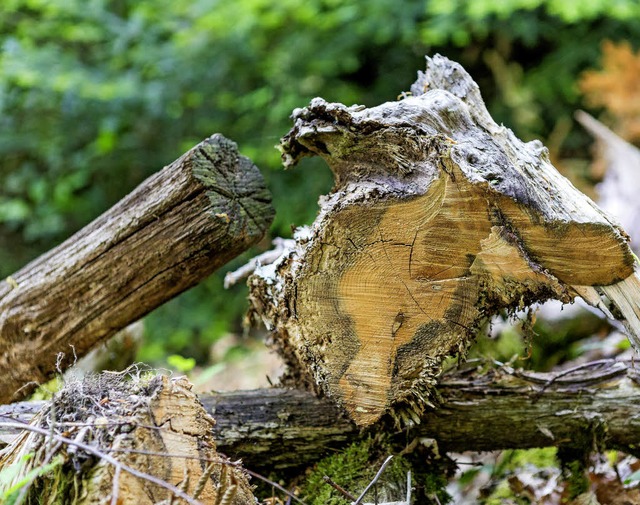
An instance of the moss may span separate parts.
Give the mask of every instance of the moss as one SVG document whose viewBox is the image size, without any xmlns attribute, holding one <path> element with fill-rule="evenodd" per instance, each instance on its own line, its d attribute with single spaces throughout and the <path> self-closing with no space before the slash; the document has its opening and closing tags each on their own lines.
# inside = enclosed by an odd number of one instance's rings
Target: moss
<svg viewBox="0 0 640 505">
<path fill-rule="evenodd" d="M 508 470 L 515 470 L 527 464 L 542 468 L 551 467 L 557 465 L 557 452 L 555 447 L 548 447 L 546 448 L 539 448 L 524 450 L 519 450 L 505 451 L 507 463 L 506 468 Z"/>
<path fill-rule="evenodd" d="M 370 438 L 353 444 L 344 451 L 321 460 L 310 473 L 302 490 L 305 502 L 311 505 L 350 505 L 350 501 L 338 491 L 324 481 L 325 475 L 357 498 L 375 476 L 384 461 L 393 451 L 387 442 Z M 407 472 L 412 471 L 412 503 L 448 503 L 450 498 L 446 492 L 447 476 L 442 469 L 414 453 L 399 455 L 395 455 L 382 474 L 378 482 L 367 494 L 364 501 L 380 503 L 405 500 L 407 491 Z"/>
<path fill-rule="evenodd" d="M 344 451 L 321 460 L 309 476 L 304 490 L 305 500 L 312 505 L 349 505 L 349 501 L 336 490 L 324 481 L 325 474 L 349 492 L 355 495 L 359 494 L 359 490 L 363 489 L 375 474 L 371 475 L 371 467 L 369 463 L 370 454 L 372 450 L 372 441 L 369 439 L 362 442 L 352 444 Z"/>
<path fill-rule="evenodd" d="M 571 500 L 588 491 L 590 486 L 588 475 L 585 470 L 586 470 L 582 462 L 578 460 L 574 460 L 563 465 L 563 471 L 565 478 L 566 493 Z"/>
<path fill-rule="evenodd" d="M 424 498 L 431 500 L 435 503 L 443 505 L 449 503 L 452 498 L 446 491 L 446 487 L 448 483 L 448 479 L 446 475 L 442 473 L 432 473 L 423 471 L 416 474 L 416 481 L 423 483 L 424 487 L 423 494 Z M 433 500 L 434 495 L 438 500 Z M 417 500 L 416 503 L 420 501 Z"/>
</svg>

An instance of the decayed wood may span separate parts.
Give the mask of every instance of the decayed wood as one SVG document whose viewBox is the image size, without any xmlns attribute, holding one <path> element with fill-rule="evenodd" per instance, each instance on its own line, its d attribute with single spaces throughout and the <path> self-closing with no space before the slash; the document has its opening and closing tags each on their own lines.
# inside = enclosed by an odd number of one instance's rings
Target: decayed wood
<svg viewBox="0 0 640 505">
<path fill-rule="evenodd" d="M 405 99 L 371 108 L 330 103 L 316 97 L 308 107 L 294 112 L 294 126 L 281 144 L 285 166 L 293 166 L 304 156 L 322 156 L 335 175 L 335 188 L 321 202 L 320 214 L 311 228 L 297 231 L 295 243 L 274 264 L 257 268 L 250 281 L 252 305 L 273 334 L 274 342 L 291 365 L 297 383 L 312 384 L 342 405 L 359 426 L 371 425 L 387 410 L 421 413 L 445 357 L 466 350 L 480 322 L 502 308 L 521 308 L 530 303 L 553 298 L 569 302 L 579 291 L 590 296 L 593 304 L 601 304 L 599 287 L 624 281 L 619 299 L 632 329 L 640 329 L 635 311 L 640 293 L 635 290 L 634 258 L 624 231 L 554 169 L 541 142 L 522 143 L 509 129 L 497 125 L 487 112 L 476 84 L 460 65 L 438 56 L 427 60 L 427 66 Z"/>
<path fill-rule="evenodd" d="M 216 446 L 211 427 L 216 423 L 205 411 L 185 378 L 171 379 L 161 375 L 150 379 L 108 373 L 68 385 L 34 417 L 29 430 L 25 430 L 0 455 L 0 471 L 11 466 L 17 469 L 5 490 L 20 482 L 34 468 L 57 460 L 56 469 L 36 479 L 23 491 L 43 502 L 53 501 L 54 496 L 65 496 L 65 503 L 83 504 L 116 503 L 156 504 L 177 497 L 181 503 L 245 505 L 256 504 L 247 475 L 241 468 L 216 452 Z"/>
<path fill-rule="evenodd" d="M 0 403 L 22 398 L 39 383 L 46 381 L 57 368 L 65 368 L 97 344 L 104 341 L 119 330 L 198 282 L 260 239 L 272 220 L 271 197 L 258 170 L 247 158 L 240 156 L 234 143 L 217 134 L 195 147 L 173 163 L 145 181 L 133 192 L 100 217 L 60 245 L 0 283 L 0 387 Z M 56 354 L 65 352 L 66 358 L 56 364 Z"/>
<path fill-rule="evenodd" d="M 589 446 L 593 441 L 631 453 L 636 453 L 640 438 L 640 386 L 638 373 L 633 363 L 604 360 L 587 364 L 569 371 L 542 374 L 519 371 L 507 366 L 481 373 L 482 366 L 467 365 L 466 371 L 450 372 L 442 377 L 437 388 L 438 407 L 424 412 L 420 424 L 398 435 L 398 443 L 403 447 L 413 436 L 436 439 L 443 451 L 477 451 L 569 445 Z M 253 470 L 286 469 L 313 464 L 323 457 L 357 440 L 362 433 L 330 400 L 318 398 L 308 391 L 275 388 L 201 395 L 200 399 L 207 410 L 217 421 L 213 428 L 217 450 L 233 458 L 241 458 L 245 467 Z M 13 415 L 25 421 L 43 406 L 41 402 L 25 402 L 0 407 L 0 423 Z M 15 436 L 16 430 L 0 429 L 0 435 L 5 437 Z"/>
</svg>

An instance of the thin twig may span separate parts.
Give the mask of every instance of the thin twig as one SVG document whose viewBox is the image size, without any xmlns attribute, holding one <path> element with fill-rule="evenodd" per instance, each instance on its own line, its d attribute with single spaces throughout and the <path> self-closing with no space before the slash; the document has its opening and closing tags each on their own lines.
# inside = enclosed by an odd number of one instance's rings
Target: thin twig
<svg viewBox="0 0 640 505">
<path fill-rule="evenodd" d="M 152 456 L 168 457 L 188 459 L 211 463 L 218 463 L 224 465 L 238 467 L 251 476 L 260 480 L 274 487 L 286 495 L 302 505 L 306 505 L 306 503 L 282 486 L 258 473 L 245 468 L 239 463 L 221 459 L 217 460 L 210 458 L 190 455 L 176 454 L 152 451 L 131 449 L 117 449 L 109 448 L 95 455 L 99 456 L 103 454 L 109 459 L 104 459 L 108 462 L 115 461 L 129 472 L 129 468 L 103 453 L 106 452 L 111 452 L 131 454 L 140 454 Z M 45 431 L 22 422 L 4 422 L 0 421 L 0 426 L 13 427 L 11 428 L 30 430 L 39 433 Z M 57 438 L 62 441 L 71 440 L 58 435 Z M 10 417 L 0 414 L 0 418 L 6 418 L 11 419 Z M 93 455 L 98 450 L 91 448 Z M 177 490 L 177 488 L 166 483 L 170 487 Z M 192 499 L 189 503 L 193 503 Z M 201 502 L 194 502 L 199 504 Z"/>
<path fill-rule="evenodd" d="M 117 505 L 118 498 L 119 492 L 119 479 L 121 471 L 121 467 L 117 466 L 116 465 L 113 480 L 112 489 L 112 493 L 110 505 Z"/>
<path fill-rule="evenodd" d="M 362 493 L 358 498 L 352 505 L 359 505 L 362 501 L 367 493 L 370 489 L 378 480 L 387 466 L 393 458 L 393 455 L 390 455 L 383 463 L 373 479 L 367 486 Z"/>
<path fill-rule="evenodd" d="M 352 502 L 356 500 L 356 498 L 342 487 L 331 479 L 331 478 L 325 475 L 323 478 L 324 482 L 325 482 L 335 489 L 340 493 L 346 498 Z"/>
<path fill-rule="evenodd" d="M 53 438 L 65 444 L 78 447 L 86 452 L 98 457 L 117 468 L 118 467 L 141 479 L 151 482 L 170 491 L 187 502 L 192 505 L 202 505 L 202 503 L 194 499 L 173 485 L 154 476 L 138 470 L 120 462 L 114 458 L 91 446 L 68 438 L 58 434 L 54 434 Z M 4 422 L 0 421 L 0 426 L 26 430 L 46 436 L 50 436 L 50 431 L 30 425 L 13 422 Z"/>
<path fill-rule="evenodd" d="M 612 365 L 608 368 L 611 368 L 619 363 L 623 363 L 611 358 L 596 360 L 578 365 L 562 371 L 554 375 L 551 379 L 547 380 L 541 388 L 536 392 L 535 401 L 537 401 L 548 388 L 562 378 L 582 370 L 603 365 Z M 622 373 L 626 373 L 626 366 L 624 370 L 618 369 L 611 370 L 605 375 L 596 377 L 601 380 L 609 377 L 618 375 Z"/>
</svg>

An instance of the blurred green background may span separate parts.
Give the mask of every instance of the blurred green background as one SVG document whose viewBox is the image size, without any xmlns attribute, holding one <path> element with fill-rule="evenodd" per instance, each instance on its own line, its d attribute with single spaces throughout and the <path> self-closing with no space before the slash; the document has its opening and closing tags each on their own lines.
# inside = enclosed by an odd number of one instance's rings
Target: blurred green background
<svg viewBox="0 0 640 505">
<path fill-rule="evenodd" d="M 308 160 L 297 170 L 282 172 L 275 144 L 288 130 L 290 113 L 317 95 L 331 101 L 371 106 L 394 99 L 413 82 L 417 70 L 424 68 L 424 55 L 438 52 L 462 63 L 478 82 L 492 115 L 525 139 L 540 138 L 549 146 L 554 160 L 575 176 L 587 177 L 590 139 L 572 120 L 574 110 L 587 107 L 577 83 L 583 70 L 599 67 L 603 40 L 640 42 L 640 4 L 635 0 L 366 0 L 106 0 L 3 0 L 0 11 L 0 276 L 5 277 L 82 227 L 134 188 L 142 180 L 212 133 L 220 132 L 238 142 L 240 149 L 260 166 L 273 192 L 277 215 L 270 235 L 290 235 L 292 226 L 310 222 L 315 214 L 317 197 L 331 187 L 330 171 L 317 160 Z M 210 345 L 226 333 L 240 331 L 246 293 L 243 287 L 222 290 L 222 271 L 147 317 L 146 343 L 139 358 L 161 364 L 169 353 L 207 362 Z"/>
</svg>

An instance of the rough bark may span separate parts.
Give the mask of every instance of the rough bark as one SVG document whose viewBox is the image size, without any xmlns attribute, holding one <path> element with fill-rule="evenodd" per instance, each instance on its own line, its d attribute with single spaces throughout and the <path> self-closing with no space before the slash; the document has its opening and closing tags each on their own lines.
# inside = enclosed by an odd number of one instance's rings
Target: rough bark
<svg viewBox="0 0 640 505">
<path fill-rule="evenodd" d="M 272 220 L 271 197 L 258 170 L 247 158 L 240 156 L 234 143 L 217 134 L 195 147 L 173 163 L 148 179 L 115 206 L 63 243 L 0 283 L 0 387 L 0 403 L 22 398 L 39 383 L 47 381 L 56 368 L 56 355 L 64 352 L 68 357 L 57 365 L 61 369 L 74 362 L 74 355 L 81 356 L 129 324 L 198 282 L 260 239 Z"/>
<path fill-rule="evenodd" d="M 469 363 L 467 370 L 444 374 L 437 387 L 438 407 L 424 412 L 420 423 L 399 436 L 399 444 L 405 446 L 408 437 L 425 437 L 437 440 L 442 450 L 457 451 L 474 450 L 478 451 L 568 445 L 590 446 L 594 442 L 635 454 L 640 438 L 640 386 L 638 373 L 633 363 L 604 360 L 586 364 L 568 371 L 543 374 L 519 371 L 508 366 L 482 373 L 483 366 L 474 367 Z M 207 410 L 217 420 L 213 429 L 218 451 L 234 458 L 241 458 L 247 468 L 255 470 L 292 468 L 312 464 L 337 449 L 357 440 L 362 433 L 330 400 L 317 398 L 312 393 L 298 390 L 275 388 L 263 390 L 242 391 L 201 395 L 200 399 Z M 14 417 L 26 422 L 46 403 L 40 402 L 24 402 L 0 407 L 0 422 Z M 5 441 L 15 437 L 17 430 L 1 428 L 0 435 Z"/>
<path fill-rule="evenodd" d="M 167 503 L 175 496 L 180 502 L 243 505 L 256 504 L 247 476 L 242 469 L 217 453 L 211 427 L 216 423 L 205 411 L 185 378 L 171 379 L 160 375 L 149 379 L 108 373 L 67 385 L 31 422 L 32 431 L 24 431 L 0 455 L 0 470 L 13 466 L 17 470 L 5 489 L 20 482 L 33 468 L 55 462 L 54 470 L 36 478 L 23 491 L 26 496 L 25 503 L 48 502 L 55 496 L 64 496 L 64 502 L 76 504 L 133 503 L 141 505 Z"/>
<path fill-rule="evenodd" d="M 371 425 L 389 410 L 401 417 L 421 414 L 445 358 L 468 348 L 481 321 L 503 308 L 517 308 L 551 298 L 569 301 L 579 292 L 596 305 L 602 305 L 598 286 L 620 283 L 605 293 L 619 306 L 634 332 L 640 328 L 637 307 L 639 281 L 634 271 L 634 258 L 623 230 L 554 169 L 540 141 L 525 143 L 490 118 L 476 84 L 460 66 L 439 56 L 432 58 L 405 99 L 371 108 L 330 103 L 318 98 L 307 107 L 294 112 L 294 126 L 281 144 L 285 166 L 293 166 L 304 156 L 322 156 L 333 171 L 336 183 L 332 193 L 321 199 L 320 214 L 311 228 L 297 231 L 295 242 L 274 264 L 257 268 L 250 281 L 252 306 L 273 333 L 274 342 L 291 366 L 293 381 L 319 389 L 345 407 L 352 419 L 360 426 Z"/>
<path fill-rule="evenodd" d="M 434 438 L 443 451 L 481 451 L 566 445 L 584 448 L 596 443 L 635 454 L 640 438 L 640 385 L 638 373 L 633 363 L 604 360 L 587 364 L 569 371 L 550 373 L 523 372 L 506 367 L 482 373 L 480 367 L 444 375 L 437 387 L 438 406 L 424 412 L 418 424 L 400 434 L 398 440 L 401 446 L 414 437 Z M 343 446 L 356 440 L 361 432 L 328 399 L 318 399 L 309 393 L 280 389 L 226 393 L 202 396 L 201 401 L 217 420 L 215 430 L 219 450 L 229 456 L 242 458 L 248 469 L 268 465 L 277 468 L 312 463 L 338 445 Z"/>
</svg>

